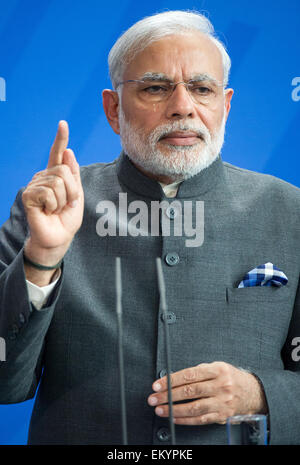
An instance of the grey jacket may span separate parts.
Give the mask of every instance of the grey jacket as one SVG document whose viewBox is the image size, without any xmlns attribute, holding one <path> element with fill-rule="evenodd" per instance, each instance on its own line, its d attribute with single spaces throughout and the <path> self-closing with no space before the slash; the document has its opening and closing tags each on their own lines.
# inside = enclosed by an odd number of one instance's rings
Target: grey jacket
<svg viewBox="0 0 300 465">
<path fill-rule="evenodd" d="M 163 326 L 157 282 L 155 258 L 162 257 L 168 305 L 172 372 L 204 362 L 224 361 L 251 371 L 262 381 L 268 402 L 271 444 L 300 444 L 300 387 L 299 364 L 293 355 L 295 337 L 300 337 L 300 303 L 299 290 L 300 248 L 300 190 L 276 178 L 234 167 L 218 158 L 209 168 L 181 184 L 175 201 L 204 202 L 204 241 L 199 247 L 186 247 L 186 236 L 176 236 L 171 227 L 170 235 L 120 235 L 100 237 L 97 231 L 100 201 L 108 200 L 118 205 L 120 192 L 127 193 L 128 203 L 142 199 L 150 208 L 151 202 L 165 200 L 170 203 L 175 199 L 165 199 L 161 186 L 138 171 L 123 153 L 114 163 L 83 166 L 81 172 L 85 196 L 85 208 L 83 224 L 65 257 L 62 276 L 53 293 L 42 310 L 38 311 L 29 303 L 23 267 L 23 245 L 28 232 L 20 191 L 11 210 L 11 216 L 0 231 L 0 335 L 6 339 L 8 359 L 0 364 L 0 403 L 21 402 L 33 397 L 38 389 L 30 426 L 28 443 L 36 444 L 122 444 L 117 346 L 117 321 L 115 309 L 115 257 L 120 256 L 122 261 L 125 377 L 129 444 L 170 444 L 168 433 L 168 420 L 157 417 L 147 402 L 153 381 L 164 374 L 166 363 Z M 177 444 L 227 444 L 226 426 L 215 424 L 204 426 L 176 426 Z M 255 267 L 270 261 L 285 273 L 289 280 L 287 285 L 280 288 L 270 287 L 236 288 L 244 275 Z M 160 220 L 166 212 L 162 210 Z"/>
</svg>

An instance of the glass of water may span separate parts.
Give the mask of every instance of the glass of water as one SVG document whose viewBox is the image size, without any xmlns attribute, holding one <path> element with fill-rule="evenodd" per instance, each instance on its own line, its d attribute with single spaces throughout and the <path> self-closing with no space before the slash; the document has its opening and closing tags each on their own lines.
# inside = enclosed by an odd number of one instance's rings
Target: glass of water
<svg viewBox="0 0 300 465">
<path fill-rule="evenodd" d="M 267 445 L 267 419 L 265 415 L 238 415 L 227 418 L 227 431 L 228 441 L 229 445 Z"/>
</svg>

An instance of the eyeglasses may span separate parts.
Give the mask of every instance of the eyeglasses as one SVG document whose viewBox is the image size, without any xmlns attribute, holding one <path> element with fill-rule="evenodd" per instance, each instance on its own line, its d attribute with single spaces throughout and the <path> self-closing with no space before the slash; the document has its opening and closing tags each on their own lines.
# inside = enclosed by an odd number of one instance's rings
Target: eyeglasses
<svg viewBox="0 0 300 465">
<path fill-rule="evenodd" d="M 120 86 L 128 83 L 136 86 L 137 95 L 140 100 L 150 104 L 165 101 L 172 95 L 177 85 L 183 84 L 194 102 L 200 104 L 204 104 L 208 105 L 213 103 L 220 94 L 225 85 L 209 80 L 196 80 L 182 81 L 175 83 L 163 80 L 154 80 L 148 79 L 146 80 L 128 80 L 120 82 L 116 85 L 116 89 Z"/>
</svg>

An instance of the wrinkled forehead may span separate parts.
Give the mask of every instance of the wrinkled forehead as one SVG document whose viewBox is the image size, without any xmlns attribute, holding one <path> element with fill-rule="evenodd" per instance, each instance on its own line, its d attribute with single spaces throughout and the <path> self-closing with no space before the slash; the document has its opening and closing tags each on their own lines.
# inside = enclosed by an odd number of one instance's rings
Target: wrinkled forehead
<svg viewBox="0 0 300 465">
<path fill-rule="evenodd" d="M 221 52 L 212 40 L 205 35 L 199 32 L 192 32 L 167 36 L 152 43 L 135 55 L 126 68 L 124 74 L 123 79 L 138 79 L 148 73 L 160 73 L 168 77 L 173 81 L 182 79 L 187 80 L 191 79 L 196 75 L 207 74 L 221 83 L 223 80 L 223 64 Z"/>
</svg>

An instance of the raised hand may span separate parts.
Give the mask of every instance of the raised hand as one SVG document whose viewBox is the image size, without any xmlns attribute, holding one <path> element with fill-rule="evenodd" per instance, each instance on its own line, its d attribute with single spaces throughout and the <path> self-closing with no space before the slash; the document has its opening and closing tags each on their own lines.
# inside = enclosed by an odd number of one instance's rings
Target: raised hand
<svg viewBox="0 0 300 465">
<path fill-rule="evenodd" d="M 80 227 L 82 222 L 84 205 L 84 197 L 80 175 L 80 169 L 72 150 L 67 148 L 69 139 L 69 129 L 66 121 L 59 121 L 56 137 L 51 149 L 47 168 L 36 174 L 23 192 L 22 199 L 25 210 L 30 231 L 30 236 L 25 245 L 25 254 L 30 260 L 46 266 L 52 266 L 61 260 L 65 254 L 74 236 Z"/>
</svg>

